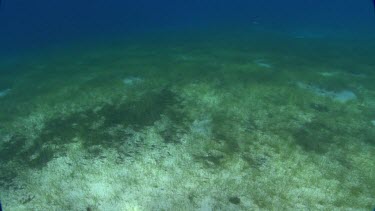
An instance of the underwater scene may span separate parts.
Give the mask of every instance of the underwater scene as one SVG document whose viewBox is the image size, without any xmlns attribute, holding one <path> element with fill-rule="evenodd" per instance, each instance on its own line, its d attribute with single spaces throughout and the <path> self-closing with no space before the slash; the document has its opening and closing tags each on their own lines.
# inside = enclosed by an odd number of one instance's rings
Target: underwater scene
<svg viewBox="0 0 375 211">
<path fill-rule="evenodd" d="M 49 1 L 1 0 L 0 7 L 0 210 L 80 210 L 85 211 L 108 210 L 201 210 L 370 210 L 375 209 L 375 17 L 373 1 L 311 1 L 243 1 L 239 0 L 195 1 L 94 1 L 83 0 Z"/>
</svg>

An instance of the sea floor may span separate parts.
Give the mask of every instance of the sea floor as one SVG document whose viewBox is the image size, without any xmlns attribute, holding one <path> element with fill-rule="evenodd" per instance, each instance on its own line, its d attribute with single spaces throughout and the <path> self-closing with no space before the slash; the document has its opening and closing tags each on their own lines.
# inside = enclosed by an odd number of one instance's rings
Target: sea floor
<svg viewBox="0 0 375 211">
<path fill-rule="evenodd" d="M 375 62 L 371 57 L 375 50 L 360 41 L 317 38 L 296 38 L 292 36 L 267 34 L 259 35 L 246 34 L 237 39 L 204 35 L 194 37 L 154 38 L 147 41 L 147 37 L 108 44 L 79 46 L 50 50 L 31 56 L 1 64 L 0 81 L 0 197 L 4 210 L 372 210 L 375 206 Z"/>
</svg>

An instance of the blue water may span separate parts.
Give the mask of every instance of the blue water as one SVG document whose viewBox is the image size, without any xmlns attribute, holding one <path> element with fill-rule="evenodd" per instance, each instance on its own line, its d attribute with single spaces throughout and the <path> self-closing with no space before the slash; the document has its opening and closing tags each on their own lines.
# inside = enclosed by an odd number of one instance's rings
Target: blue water
<svg viewBox="0 0 375 211">
<path fill-rule="evenodd" d="M 37 48 L 41 46 L 67 42 L 76 39 L 89 39 L 101 36 L 108 36 L 119 35 L 124 36 L 128 33 L 146 32 L 165 29 L 174 30 L 180 30 L 212 28 L 225 28 L 229 30 L 233 27 L 245 29 L 254 28 L 260 28 L 264 30 L 295 31 L 301 30 L 328 31 L 332 34 L 337 35 L 347 34 L 359 37 L 374 34 L 375 17 L 371 1 L 359 1 L 343 0 L 321 1 L 310 0 L 304 1 L 293 0 L 283 1 L 274 0 L 262 1 L 245 1 L 241 0 L 227 1 L 222 0 L 214 1 L 159 1 L 121 1 L 117 0 L 99 1 L 82 0 L 52 1 L 44 0 L 36 1 L 14 0 L 10 1 L 4 0 L 0 16 L 0 43 L 2 52 L 17 49 Z"/>
</svg>

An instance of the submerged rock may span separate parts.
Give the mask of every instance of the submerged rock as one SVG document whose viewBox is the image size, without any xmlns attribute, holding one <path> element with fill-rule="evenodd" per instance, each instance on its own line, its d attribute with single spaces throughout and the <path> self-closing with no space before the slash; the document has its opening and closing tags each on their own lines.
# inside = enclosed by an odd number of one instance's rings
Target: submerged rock
<svg viewBox="0 0 375 211">
<path fill-rule="evenodd" d="M 375 120 L 372 120 L 371 122 L 375 127 Z"/>
</svg>

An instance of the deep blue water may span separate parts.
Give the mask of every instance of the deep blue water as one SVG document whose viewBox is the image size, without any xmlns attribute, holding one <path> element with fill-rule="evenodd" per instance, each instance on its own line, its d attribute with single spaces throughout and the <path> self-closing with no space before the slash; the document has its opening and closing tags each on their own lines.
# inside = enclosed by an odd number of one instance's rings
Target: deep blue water
<svg viewBox="0 0 375 211">
<path fill-rule="evenodd" d="M 6 53 L 17 51 L 21 49 L 39 48 L 46 45 L 55 45 L 77 39 L 90 39 L 100 36 L 124 36 L 133 33 L 166 30 L 189 30 L 194 29 L 199 30 L 213 28 L 220 33 L 221 29 L 227 31 L 234 27 L 242 29 L 257 28 L 264 30 L 277 30 L 281 31 L 294 30 L 329 30 L 333 34 L 342 34 L 346 33 L 358 37 L 367 36 L 373 32 L 375 27 L 375 17 L 373 7 L 370 0 L 355 1 L 351 0 L 332 0 L 328 1 L 320 0 L 290 0 L 282 1 L 276 0 L 260 1 L 230 0 L 232 1 L 215 0 L 200 1 L 196 0 L 184 1 L 180 0 L 170 1 L 165 0 L 161 1 L 131 1 L 109 0 L 105 1 L 91 0 L 67 0 L 63 1 L 51 0 L 32 1 L 28 0 L 3 0 L 0 15 L 0 40 L 1 52 Z"/>
</svg>

